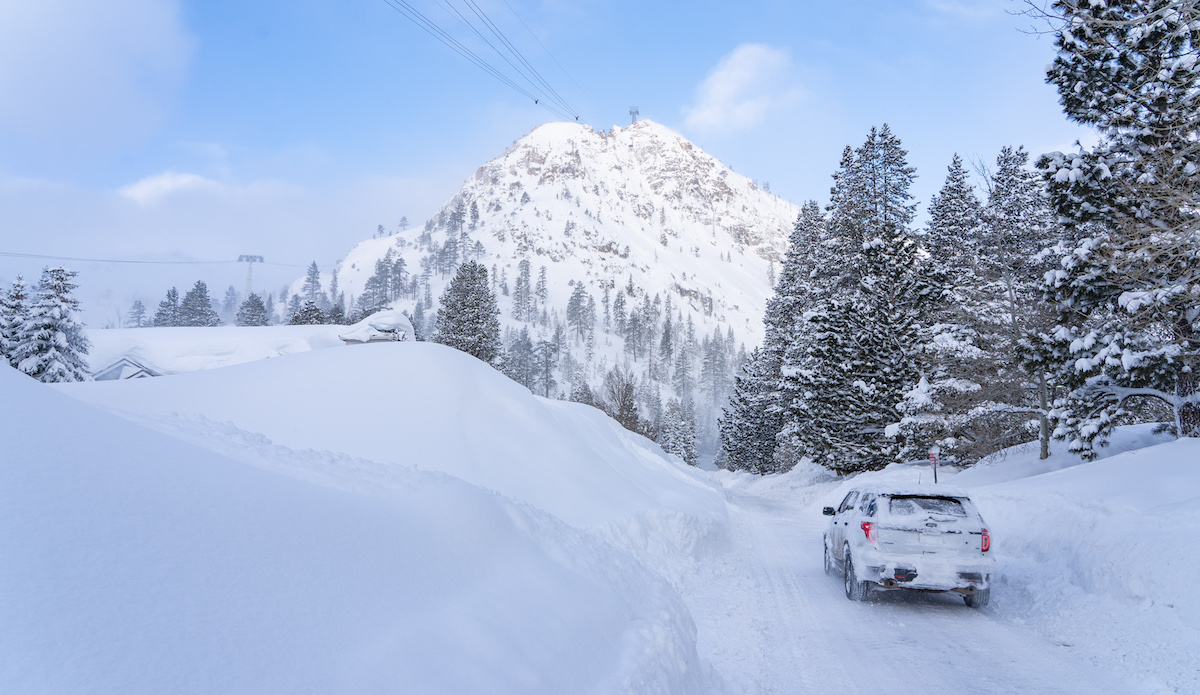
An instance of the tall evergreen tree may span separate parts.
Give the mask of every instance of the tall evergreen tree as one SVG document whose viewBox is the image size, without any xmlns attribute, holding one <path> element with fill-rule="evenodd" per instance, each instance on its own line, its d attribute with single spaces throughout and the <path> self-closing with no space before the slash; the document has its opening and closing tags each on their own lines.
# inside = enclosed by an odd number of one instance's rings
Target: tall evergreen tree
<svg viewBox="0 0 1200 695">
<path fill-rule="evenodd" d="M 223 300 L 221 312 L 223 317 L 226 321 L 233 319 L 240 303 L 237 291 L 232 285 L 228 287 Z"/>
<path fill-rule="evenodd" d="M 73 281 L 77 273 L 62 267 L 44 269 L 35 298 L 29 309 L 28 316 L 21 326 L 11 358 L 19 370 L 40 381 L 51 383 L 91 380 L 85 357 L 88 353 L 90 345 L 77 318 L 78 302 L 71 294 L 78 287 Z"/>
<path fill-rule="evenodd" d="M 206 284 L 202 281 L 197 281 L 193 288 L 188 291 L 179 305 L 178 318 L 178 325 L 185 326 L 206 327 L 219 326 L 221 322 L 219 316 L 212 306 L 211 300 L 208 293 Z"/>
<path fill-rule="evenodd" d="M 760 474 L 776 472 L 775 456 L 776 439 L 783 427 L 783 413 L 777 402 L 778 380 L 771 376 L 769 362 L 762 357 L 766 348 L 755 348 L 741 373 L 734 380 L 733 393 L 719 423 L 722 450 L 724 455 L 721 459 L 726 467 L 732 470 L 743 470 Z"/>
<path fill-rule="evenodd" d="M 268 325 L 268 316 L 267 309 L 258 294 L 251 292 L 241 304 L 236 315 L 236 325 L 241 326 L 264 326 Z"/>
<path fill-rule="evenodd" d="M 139 300 L 135 300 L 130 309 L 127 315 L 126 322 L 131 327 L 139 328 L 147 325 L 146 309 L 143 303 Z"/>
<path fill-rule="evenodd" d="M 489 288 L 486 267 L 474 260 L 460 266 L 441 298 L 436 320 L 437 332 L 434 339 L 438 342 L 468 353 L 490 364 L 495 363 L 501 356 L 499 313 L 495 297 Z"/>
<path fill-rule="evenodd" d="M 301 295 L 304 300 L 313 302 L 319 308 L 323 311 L 328 307 L 329 301 L 327 296 L 323 290 L 320 276 L 320 272 L 314 260 L 307 269 L 305 280 L 301 289 Z"/>
<path fill-rule="evenodd" d="M 527 327 L 523 326 L 520 331 L 514 331 L 505 351 L 504 366 L 504 373 L 514 380 L 532 391 L 534 387 L 534 379 L 537 368 L 532 340 Z"/>
<path fill-rule="evenodd" d="M 319 325 L 325 323 L 325 317 L 319 306 L 312 300 L 305 300 L 299 310 L 292 314 L 289 323 L 292 325 Z"/>
<path fill-rule="evenodd" d="M 26 284 L 22 276 L 18 275 L 8 290 L 0 294 L 0 362 L 7 363 L 16 368 L 16 363 L 13 358 L 18 341 L 21 328 L 29 315 L 29 298 Z"/>
<path fill-rule="evenodd" d="M 981 220 L 982 206 L 969 179 L 969 174 L 957 152 L 953 157 L 944 183 L 940 191 L 931 198 L 929 205 L 929 219 L 923 241 L 927 251 L 947 270 L 956 273 L 966 272 L 976 255 Z"/>
<path fill-rule="evenodd" d="M 157 327 L 171 327 L 181 325 L 180 320 L 180 314 L 179 297 L 176 288 L 172 287 L 166 294 L 165 298 L 160 303 L 155 314 L 153 324 Z"/>
<path fill-rule="evenodd" d="M 1048 81 L 1055 85 L 1068 118 L 1099 129 L 1104 138 L 1095 149 L 1068 155 L 1053 153 L 1039 159 L 1057 213 L 1078 241 L 1063 248 L 1057 269 L 1047 276 L 1046 296 L 1058 309 L 1057 327 L 1030 342 L 1031 361 L 1059 367 L 1068 394 L 1055 402 L 1059 436 L 1067 437 L 1071 449 L 1091 458 L 1135 399 L 1152 398 L 1173 409 L 1175 429 L 1180 436 L 1200 437 L 1200 265 L 1200 220 L 1195 203 L 1200 184 L 1200 102 L 1194 97 L 1200 84 L 1200 8 L 1195 0 L 1124 0 L 1104 3 L 1060 0 L 1051 6 L 1061 17 L 1055 44 L 1058 54 L 1048 73 Z"/>
</svg>

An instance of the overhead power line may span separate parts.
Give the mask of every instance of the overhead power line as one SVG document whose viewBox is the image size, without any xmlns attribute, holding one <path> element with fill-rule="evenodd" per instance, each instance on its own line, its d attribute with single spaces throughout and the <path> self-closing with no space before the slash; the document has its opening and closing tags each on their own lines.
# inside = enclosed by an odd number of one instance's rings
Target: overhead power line
<svg viewBox="0 0 1200 695">
<path fill-rule="evenodd" d="M 485 44 L 505 62 L 498 67 L 479 55 L 428 16 L 415 8 L 409 0 L 383 0 L 391 7 L 403 15 L 420 28 L 500 82 L 549 111 L 559 119 L 579 121 L 579 113 L 536 68 L 475 0 L 460 0 L 468 12 L 461 10 L 456 4 L 456 0 L 436 0 L 439 6 L 452 20 L 456 20 Z M 515 79 L 502 68 L 504 64 L 517 75 Z M 527 84 L 520 84 L 516 80 L 523 80 Z M 489 39 L 485 31 L 494 38 Z M 524 25 L 524 21 L 516 17 Z"/>
<path fill-rule="evenodd" d="M 172 261 L 164 260 L 110 259 L 105 259 L 61 256 L 0 251 L 0 257 L 7 257 L 40 260 L 48 260 L 93 263 L 117 264 L 156 265 L 205 265 L 238 264 L 240 260 L 176 260 Z M 259 264 L 283 267 L 308 268 L 308 264 L 296 264 L 259 261 Z"/>
</svg>

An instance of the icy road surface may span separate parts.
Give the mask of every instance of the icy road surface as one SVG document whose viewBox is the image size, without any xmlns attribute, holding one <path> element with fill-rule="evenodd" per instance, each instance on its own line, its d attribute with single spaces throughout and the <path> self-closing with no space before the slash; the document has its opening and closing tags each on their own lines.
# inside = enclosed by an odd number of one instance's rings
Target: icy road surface
<svg viewBox="0 0 1200 695">
<path fill-rule="evenodd" d="M 730 503 L 732 551 L 683 579 L 682 592 L 697 625 L 699 655 L 710 660 L 731 693 L 773 693 L 873 694 L 895 692 L 940 695 L 1015 693 L 1059 694 L 1137 691 L 1073 654 L 1070 647 L 1049 642 L 1031 630 L 999 618 L 987 611 L 968 608 L 957 595 L 876 592 L 868 602 L 854 603 L 846 600 L 840 579 L 824 574 L 821 541 L 826 520 L 810 494 L 807 500 L 784 503 L 731 490 Z"/>
</svg>

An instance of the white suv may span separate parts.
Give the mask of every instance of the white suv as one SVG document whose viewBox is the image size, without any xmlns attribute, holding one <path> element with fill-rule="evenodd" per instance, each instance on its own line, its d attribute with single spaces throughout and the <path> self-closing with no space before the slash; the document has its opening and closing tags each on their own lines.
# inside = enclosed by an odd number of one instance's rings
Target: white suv
<svg viewBox="0 0 1200 695">
<path fill-rule="evenodd" d="M 823 513 L 831 518 L 824 539 L 824 563 L 827 574 L 840 570 L 849 600 L 863 600 L 871 590 L 951 591 L 961 593 L 967 606 L 982 607 L 989 602 L 992 567 L 991 539 L 985 523 L 965 492 L 944 486 L 928 485 L 904 487 L 878 485 L 856 487 L 847 494 L 837 509 L 825 506 Z"/>
</svg>

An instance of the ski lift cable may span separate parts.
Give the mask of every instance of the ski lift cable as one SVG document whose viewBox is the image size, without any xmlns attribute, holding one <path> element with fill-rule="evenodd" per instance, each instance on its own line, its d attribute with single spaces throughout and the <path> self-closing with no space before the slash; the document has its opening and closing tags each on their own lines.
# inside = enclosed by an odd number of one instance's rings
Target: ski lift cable
<svg viewBox="0 0 1200 695">
<path fill-rule="evenodd" d="M 471 0 L 464 0 L 464 2 L 492 33 L 525 68 L 535 81 L 541 85 L 540 89 L 570 113 L 575 116 L 575 111 L 541 75 L 534 67 L 512 43 L 477 4 Z"/>
<path fill-rule="evenodd" d="M 541 41 L 536 34 L 516 11 L 508 0 L 502 0 L 516 19 L 517 19 L 548 56 L 562 72 L 596 108 L 603 112 L 604 108 L 579 84 Z"/>
<path fill-rule="evenodd" d="M 535 96 L 481 58 L 450 35 L 404 0 L 384 0 L 384 2 L 422 29 L 451 49 L 503 83 L 530 99 L 536 100 Z"/>
<path fill-rule="evenodd" d="M 470 49 L 431 19 L 422 13 L 405 0 L 384 0 L 388 5 L 445 45 L 518 93 L 539 104 L 539 98 L 531 93 Z M 565 115 L 551 103 L 540 100 L 540 104 L 557 117 L 570 121 L 570 116 Z M 460 15 L 459 19 L 470 27 Z"/>
<path fill-rule="evenodd" d="M 556 101 L 572 115 L 576 116 L 577 112 L 541 74 L 504 33 L 491 19 L 475 0 L 464 0 L 465 4 L 476 14 L 492 32 L 544 87 Z"/>
<path fill-rule="evenodd" d="M 419 27 L 478 67 L 525 96 L 532 99 L 536 98 L 526 90 L 501 73 L 430 20 L 404 0 L 383 0 L 391 7 L 403 15 Z"/>
<path fill-rule="evenodd" d="M 437 0 L 441 5 L 457 16 L 461 23 L 471 31 L 490 48 L 515 71 L 529 83 L 532 88 L 542 93 L 542 99 L 535 98 L 535 103 L 540 103 L 549 97 L 541 87 L 518 65 L 502 52 L 464 15 L 448 0 Z M 550 104 L 542 104 L 550 110 Z M 556 113 L 560 117 L 564 116 L 560 113 Z"/>
</svg>

